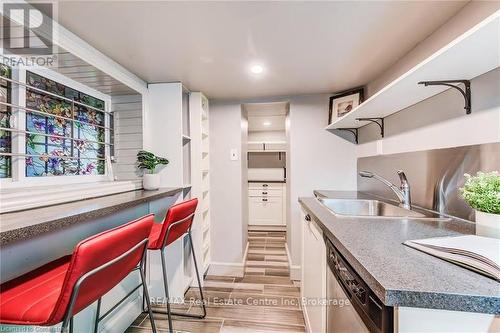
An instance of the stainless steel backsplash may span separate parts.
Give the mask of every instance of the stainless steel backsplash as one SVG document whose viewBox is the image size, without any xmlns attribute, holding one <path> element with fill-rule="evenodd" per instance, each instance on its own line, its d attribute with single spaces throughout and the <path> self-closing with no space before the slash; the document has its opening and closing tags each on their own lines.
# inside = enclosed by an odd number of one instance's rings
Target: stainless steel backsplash
<svg viewBox="0 0 500 333">
<path fill-rule="evenodd" d="M 500 143 L 485 144 L 402 153 L 359 158 L 357 162 L 358 171 L 365 170 L 377 173 L 399 186 L 399 179 L 395 171 L 401 169 L 406 173 L 411 187 L 412 204 L 472 221 L 474 220 L 474 212 L 461 198 L 458 190 L 464 183 L 464 173 L 474 174 L 478 171 L 500 171 Z M 362 178 L 358 176 L 358 190 L 375 194 L 390 199 L 395 199 L 394 193 L 387 187 L 375 179 Z"/>
</svg>

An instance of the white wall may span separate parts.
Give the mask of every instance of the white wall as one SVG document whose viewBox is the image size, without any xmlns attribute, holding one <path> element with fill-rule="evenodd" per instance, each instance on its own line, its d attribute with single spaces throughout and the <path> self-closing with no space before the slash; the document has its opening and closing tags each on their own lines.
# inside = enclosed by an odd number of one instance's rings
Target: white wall
<svg viewBox="0 0 500 333">
<path fill-rule="evenodd" d="M 288 246 L 290 251 L 292 264 L 292 278 L 300 278 L 299 270 L 301 254 L 301 222 L 298 198 L 303 196 L 308 197 L 313 196 L 313 190 L 321 189 L 342 190 L 356 190 L 356 166 L 355 145 L 340 138 L 324 130 L 328 120 L 328 94 L 290 97 L 290 166 L 289 173 L 290 179 L 288 184 L 290 195 L 290 231 L 288 237 Z"/>
<path fill-rule="evenodd" d="M 249 102 L 265 102 L 290 101 L 289 127 L 290 151 L 287 157 L 288 187 L 290 210 L 287 214 L 289 220 L 287 224 L 288 242 L 292 263 L 292 273 L 296 279 L 300 277 L 301 230 L 300 213 L 298 201 L 299 196 L 313 196 L 313 189 L 355 190 L 356 186 L 356 161 L 354 145 L 323 130 L 328 120 L 328 94 L 304 96 L 279 97 L 260 100 L 227 102 L 211 101 L 210 118 L 211 184 L 212 238 L 212 262 L 238 263 L 242 261 L 245 247 L 247 230 L 246 221 L 246 165 L 245 152 L 240 151 L 241 146 L 245 147 L 245 139 L 241 132 L 242 124 L 246 126 L 241 114 L 241 104 Z M 237 148 L 240 152 L 240 161 L 229 161 L 229 152 L 231 148 Z"/>
<path fill-rule="evenodd" d="M 286 136 L 285 131 L 251 131 L 249 132 L 248 133 L 248 141 L 266 142 L 279 141 L 285 142 L 286 140 Z"/>
<path fill-rule="evenodd" d="M 242 265 L 243 256 L 246 244 L 246 230 L 243 201 L 243 196 L 245 175 L 243 171 L 243 164 L 246 160 L 246 156 L 242 154 L 242 115 L 240 103 L 219 103 L 210 101 L 210 126 L 209 130 L 210 136 L 210 188 L 211 230 L 211 269 L 222 269 L 226 264 L 228 270 L 238 270 Z M 230 160 L 230 149 L 237 149 L 239 157 L 237 161 Z"/>
<path fill-rule="evenodd" d="M 458 91 L 451 89 L 430 98 L 385 118 L 385 139 L 380 139 L 378 125 L 370 124 L 360 129 L 359 139 L 362 144 L 357 147 L 358 157 L 451 147 L 496 142 L 500 141 L 500 69 L 498 68 L 471 80 L 472 104 L 472 114 L 466 116 L 464 108 L 464 100 Z M 421 43 L 381 76 L 367 85 L 368 91 L 372 94 L 403 73 L 496 11 L 500 8 L 500 2 L 472 2 L 462 9 L 459 13 Z M 459 78 L 442 78 L 446 79 L 461 79 Z"/>
<path fill-rule="evenodd" d="M 115 149 L 115 162 L 113 165 L 115 179 L 120 180 L 139 180 L 143 174 L 136 168 L 136 156 L 138 152 L 143 146 L 142 99 L 141 95 L 125 95 L 123 96 L 113 96 L 111 108 L 113 112 L 115 133 L 114 139 Z"/>
<path fill-rule="evenodd" d="M 413 49 L 400 59 L 381 75 L 366 85 L 368 98 L 389 83 L 410 69 L 471 28 L 495 12 L 500 9 L 500 2 L 496 1 L 472 1 L 465 6 L 458 13 L 420 43 Z"/>
</svg>

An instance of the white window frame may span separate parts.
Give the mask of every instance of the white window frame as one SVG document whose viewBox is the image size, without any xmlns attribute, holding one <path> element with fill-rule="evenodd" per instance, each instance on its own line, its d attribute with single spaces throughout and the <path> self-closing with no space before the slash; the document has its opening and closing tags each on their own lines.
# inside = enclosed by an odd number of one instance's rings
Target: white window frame
<svg viewBox="0 0 500 333">
<path fill-rule="evenodd" d="M 3 188 L 17 188 L 38 186 L 45 185 L 57 185 L 81 183 L 91 183 L 107 181 L 113 181 L 112 174 L 110 171 L 111 163 L 108 163 L 110 154 L 110 146 L 105 144 L 105 173 L 102 175 L 68 175 L 52 176 L 26 177 L 25 161 L 25 157 L 21 156 L 17 157 L 11 156 L 11 178 L 0 178 L 0 186 Z M 102 100 L 105 102 L 105 111 L 111 112 L 111 97 L 65 76 L 48 68 L 36 67 L 17 67 L 12 69 L 12 79 L 20 82 L 26 84 L 26 72 L 29 71 L 81 92 Z M 11 84 L 12 93 L 11 104 L 26 108 L 26 87 L 15 83 Z M 26 138 L 25 134 L 12 132 L 11 151 L 14 153 L 26 154 Z M 18 129 L 25 130 L 26 122 L 26 114 L 25 110 L 11 108 L 11 114 L 14 114 L 12 127 Z M 110 115 L 105 112 L 105 142 L 110 143 L 111 134 L 108 128 L 110 124 Z"/>
</svg>

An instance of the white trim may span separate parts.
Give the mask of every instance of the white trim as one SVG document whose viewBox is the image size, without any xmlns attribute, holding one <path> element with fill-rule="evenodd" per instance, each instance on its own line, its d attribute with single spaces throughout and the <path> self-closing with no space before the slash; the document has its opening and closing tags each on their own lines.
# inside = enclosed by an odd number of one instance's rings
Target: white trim
<svg viewBox="0 0 500 333">
<path fill-rule="evenodd" d="M 20 70 L 24 70 L 29 71 L 46 78 L 55 81 L 68 87 L 102 100 L 106 103 L 106 110 L 111 103 L 111 96 L 103 93 L 88 86 L 74 80 L 60 73 L 55 71 L 48 68 L 36 67 L 19 67 Z M 110 111 L 109 109 L 105 111 Z M 23 82 L 27 83 L 26 81 Z"/>
<path fill-rule="evenodd" d="M 306 310 L 306 307 L 302 306 L 301 305 L 301 310 L 303 314 L 305 327 L 307 333 L 316 333 L 311 331 L 310 321 Z"/>
<path fill-rule="evenodd" d="M 208 274 L 211 275 L 215 275 L 243 277 L 244 275 L 244 263 L 238 263 L 216 262 L 211 262 L 209 267 Z"/>
<path fill-rule="evenodd" d="M 247 240 L 247 242 L 244 253 L 243 257 L 244 269 L 245 269 L 247 259 L 249 248 L 249 243 Z"/>
<path fill-rule="evenodd" d="M 110 177 L 114 173 L 108 171 L 108 166 L 106 166 L 104 175 L 47 176 L 35 177 L 26 177 L 25 168 L 25 159 L 21 157 L 11 157 L 11 178 L 6 178 L 0 179 L 0 184 L 2 188 L 19 188 L 43 185 L 54 185 L 80 183 L 90 183 L 106 181 L 113 181 Z M 105 111 L 111 111 L 111 97 L 52 70 L 47 68 L 33 67 L 19 67 L 12 70 L 13 75 L 17 76 L 18 81 L 26 83 L 26 71 L 29 71 L 93 97 L 103 100 L 105 103 Z M 12 90 L 12 98 L 17 100 L 11 104 L 16 104 L 24 107 L 26 100 L 26 88 L 18 84 L 16 88 L 14 83 Z M 23 153 L 26 151 L 25 136 L 21 135 L 15 135 L 12 146 L 12 152 L 19 152 Z M 19 116 L 16 120 L 16 128 L 22 129 L 26 129 L 25 113 L 22 109 L 18 109 Z M 105 113 L 105 126 L 109 126 L 109 115 Z M 110 136 L 109 130 L 105 129 L 105 134 L 107 142 L 109 142 Z M 109 156 L 110 151 L 108 144 L 105 147 L 105 156 Z"/>
<path fill-rule="evenodd" d="M 288 263 L 289 264 L 290 278 L 292 280 L 301 281 L 302 277 L 301 272 L 301 266 L 299 265 L 293 265 L 291 260 L 291 256 L 288 248 L 288 244 L 286 243 L 285 242 L 285 246 Z"/>
</svg>

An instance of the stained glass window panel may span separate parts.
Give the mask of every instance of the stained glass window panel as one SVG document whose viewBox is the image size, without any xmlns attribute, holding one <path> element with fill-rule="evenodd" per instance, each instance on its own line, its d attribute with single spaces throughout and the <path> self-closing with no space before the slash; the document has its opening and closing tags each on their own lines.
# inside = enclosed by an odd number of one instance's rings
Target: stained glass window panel
<svg viewBox="0 0 500 333">
<path fill-rule="evenodd" d="M 11 83 L 3 79 L 0 79 L 0 102 L 5 103 L 11 103 Z M 0 153 L 11 153 L 11 132 L 3 130 L 0 130 Z M 11 156 L 0 156 L 0 178 L 7 178 L 11 177 Z M 5 128 L 10 128 L 9 117 L 10 119 L 11 108 L 3 104 L 0 104 L 0 127 Z M 11 78 L 11 69 L 7 66 L 3 64 L 0 64 L 0 75 L 3 77 Z"/>
<path fill-rule="evenodd" d="M 101 175 L 105 173 L 105 165 L 104 161 L 105 153 L 105 133 L 104 129 L 105 121 L 104 113 L 82 105 L 77 104 L 31 89 L 27 88 L 26 101 L 27 107 L 55 115 L 56 117 L 47 116 L 28 112 L 26 119 L 26 129 L 35 134 L 27 134 L 26 153 L 34 156 L 26 158 L 26 173 L 27 177 L 51 175 Z M 33 73 L 27 71 L 27 83 L 32 86 L 89 106 L 103 110 L 105 106 L 104 101 L 80 92 Z M 50 136 L 54 135 L 74 138 L 74 140 Z"/>
</svg>

